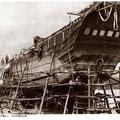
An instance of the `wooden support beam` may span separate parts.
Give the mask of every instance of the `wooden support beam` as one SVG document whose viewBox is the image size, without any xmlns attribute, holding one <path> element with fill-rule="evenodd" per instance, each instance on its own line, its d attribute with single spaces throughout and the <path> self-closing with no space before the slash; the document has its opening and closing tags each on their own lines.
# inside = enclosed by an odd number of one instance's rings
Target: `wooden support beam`
<svg viewBox="0 0 120 120">
<path fill-rule="evenodd" d="M 107 108 L 110 109 L 109 102 L 107 98 L 106 96 L 105 98 L 107 104 Z M 105 97 L 106 95 L 107 97 L 106 91 L 104 87 L 105 86 L 101 86 L 103 90 Z M 108 111 L 109 114 L 111 114 L 111 111 Z"/>
<path fill-rule="evenodd" d="M 88 62 L 88 96 L 90 96 L 91 91 L 90 88 L 91 90 L 90 86 L 91 88 L 90 84 L 91 80 L 90 82 L 90 66 Z M 88 98 L 88 109 L 92 108 L 91 107 L 91 100 L 92 99 Z"/>
<path fill-rule="evenodd" d="M 64 114 L 66 114 L 67 107 L 69 98 L 70 96 L 71 86 L 69 86 L 68 92 L 65 104 L 64 109 L 63 115 Z"/>
<path fill-rule="evenodd" d="M 98 9 L 98 11 L 105 10 L 107 8 L 113 7 L 113 3 L 112 5 L 108 5 L 102 8 Z"/>
<path fill-rule="evenodd" d="M 42 99 L 40 98 L 15 98 L 17 99 L 13 98 L 3 98 L 3 102 L 5 100 L 6 102 L 6 100 L 19 101 L 37 101 Z"/>
<path fill-rule="evenodd" d="M 120 83 L 119 85 L 119 97 L 120 95 Z M 119 73 L 119 84 L 120 82 L 120 72 Z M 120 67 L 119 66 L 119 71 L 120 71 Z M 118 107 L 119 107 L 119 106 L 118 105 Z"/>
<path fill-rule="evenodd" d="M 118 108 L 117 102 L 115 97 L 112 85 L 110 84 L 110 87 L 110 88 L 113 98 L 116 108 Z M 111 82 L 109 78 L 109 81 L 108 79 L 109 83 L 112 83 Z"/>
<path fill-rule="evenodd" d="M 49 80 L 49 76 L 46 81 L 46 85 L 45 86 L 44 91 L 41 102 L 39 112 L 38 110 L 38 114 L 41 114 L 44 101 L 47 89 L 48 85 L 47 87 Z"/>
<path fill-rule="evenodd" d="M 112 110 L 119 110 L 120 112 L 120 108 L 111 108 L 107 109 L 109 108 L 104 109 L 100 108 L 93 108 L 91 109 L 87 109 L 87 111 L 92 111 L 105 112 L 110 112 Z"/>
<path fill-rule="evenodd" d="M 45 97 L 48 85 L 49 81 L 49 75 L 46 80 L 46 82 L 43 95 L 42 98 L 39 110 L 38 109 L 38 114 L 41 114 L 42 113 L 42 109 Z M 50 74 L 51 72 L 52 67 L 53 63 L 54 57 L 55 54 L 53 52 L 52 57 L 50 67 Z"/>
<path fill-rule="evenodd" d="M 16 92 L 14 98 L 15 100 L 16 98 L 21 84 L 21 81 L 23 77 L 24 73 L 26 69 L 26 67 L 25 67 L 21 77 L 19 78 L 18 87 L 17 86 Z M 11 105 L 10 110 L 12 110 L 14 104 L 14 100 Z"/>
</svg>

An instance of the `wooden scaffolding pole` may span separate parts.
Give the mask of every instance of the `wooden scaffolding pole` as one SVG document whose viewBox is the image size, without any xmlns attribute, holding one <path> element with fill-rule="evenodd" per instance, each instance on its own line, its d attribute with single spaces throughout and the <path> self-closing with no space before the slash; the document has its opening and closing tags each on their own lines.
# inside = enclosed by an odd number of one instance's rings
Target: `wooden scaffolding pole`
<svg viewBox="0 0 120 120">
<path fill-rule="evenodd" d="M 107 108 L 110 109 L 108 98 L 106 96 L 107 96 L 106 91 L 104 87 L 105 86 L 101 86 L 103 90 L 105 97 L 105 100 L 107 104 Z M 107 112 L 109 113 L 110 114 L 111 114 L 111 110 Z"/>
<path fill-rule="evenodd" d="M 120 72 L 119 73 L 119 97 L 120 95 Z M 119 66 L 119 71 L 120 71 L 120 67 Z M 119 107 L 119 106 L 118 105 L 118 107 Z"/>
<path fill-rule="evenodd" d="M 69 86 L 68 92 L 65 104 L 64 109 L 63 115 L 64 114 L 66 114 L 68 102 L 70 96 L 71 86 Z"/>
<path fill-rule="evenodd" d="M 71 71 L 70 70 L 72 77 L 72 81 L 74 82 L 73 67 L 71 56 L 71 51 L 68 51 L 68 58 L 70 63 Z M 70 26 L 69 30 L 68 43 L 69 48 L 70 50 L 70 45 L 69 47 L 70 43 L 70 36 L 72 27 L 71 22 L 71 16 L 69 14 L 69 22 Z"/>
<path fill-rule="evenodd" d="M 49 78 L 48 76 L 46 82 L 45 86 L 44 91 L 41 102 L 39 112 L 38 110 L 38 114 L 41 114 L 44 101 L 47 89 Z"/>
<path fill-rule="evenodd" d="M 21 81 L 23 77 L 25 71 L 27 67 L 27 65 L 24 69 L 24 70 L 21 77 L 19 77 L 18 85 L 16 90 L 14 99 L 15 99 L 12 103 L 12 104 L 10 108 L 11 111 L 12 109 L 17 96 L 21 83 Z"/>
<path fill-rule="evenodd" d="M 71 86 L 69 86 L 68 91 L 68 92 L 65 104 L 63 114 L 66 114 L 67 107 L 69 98 L 70 96 Z M 73 69 L 71 57 L 71 54 L 69 50 L 68 55 L 68 56 L 71 68 L 70 73 L 71 71 L 72 79 L 71 78 L 72 82 L 74 82 Z M 68 45 L 70 44 L 70 40 L 71 28 L 71 18 L 69 14 L 69 22 L 70 26 L 69 33 L 68 41 Z M 71 46 L 69 46 L 69 47 L 70 47 Z"/>
<path fill-rule="evenodd" d="M 44 91 L 41 102 L 40 107 L 38 113 L 39 114 L 43 113 L 42 112 L 42 109 L 45 97 L 46 93 L 49 80 L 49 77 L 50 76 L 48 75 L 45 86 Z M 50 70 L 49 74 L 51 73 L 52 66 L 54 58 L 54 52 L 52 55 L 52 58 L 50 66 Z"/>
<path fill-rule="evenodd" d="M 116 108 L 118 108 L 117 102 L 115 97 L 112 85 L 110 84 L 110 88 L 113 98 Z M 109 78 L 109 83 L 110 83 L 110 79 Z"/>
<path fill-rule="evenodd" d="M 91 91 L 90 88 L 91 90 L 90 85 L 90 64 L 88 62 L 88 96 L 90 96 Z M 90 111 L 91 107 L 91 101 L 89 97 L 88 99 L 88 108 Z"/>
</svg>

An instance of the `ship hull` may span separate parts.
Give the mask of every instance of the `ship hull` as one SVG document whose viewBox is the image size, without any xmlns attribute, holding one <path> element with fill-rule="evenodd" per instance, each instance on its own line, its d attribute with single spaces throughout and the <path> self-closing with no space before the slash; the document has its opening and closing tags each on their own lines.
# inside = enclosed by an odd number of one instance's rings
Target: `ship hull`
<svg viewBox="0 0 120 120">
<path fill-rule="evenodd" d="M 20 54 L 15 58 L 10 61 L 10 66 L 9 70 L 4 72 L 5 85 L 13 87 L 14 92 L 19 91 L 18 98 L 24 98 L 28 99 L 31 98 L 30 100 L 26 100 L 20 101 L 23 107 L 29 109 L 33 109 L 36 105 L 39 110 L 41 103 L 41 98 L 45 98 L 44 94 L 51 98 L 43 103 L 43 108 L 46 107 L 52 111 L 52 107 L 53 105 L 53 112 L 55 109 L 59 113 L 63 112 L 66 101 L 66 94 L 69 98 L 69 88 L 72 89 L 70 98 L 68 104 L 68 113 L 73 113 L 73 106 L 75 102 L 75 95 L 79 96 L 89 97 L 94 94 L 95 88 L 91 88 L 92 92 L 90 90 L 90 79 L 94 84 L 98 79 L 98 74 L 103 76 L 104 79 L 102 81 L 99 77 L 100 82 L 106 82 L 109 76 L 103 73 L 99 74 L 100 71 L 96 71 L 97 65 L 98 60 L 102 60 L 102 70 L 109 70 L 111 75 L 112 71 L 113 72 L 116 65 L 119 61 L 120 51 L 120 40 L 119 42 L 120 34 L 119 29 L 114 29 L 113 25 L 114 9 L 111 11 L 109 19 L 106 21 L 101 20 L 101 18 L 97 10 L 96 11 L 94 7 L 85 14 L 85 15 L 80 17 L 74 21 L 69 23 L 69 24 L 53 34 L 42 41 L 42 48 L 41 43 L 38 39 L 37 48 L 35 45 L 23 54 Z M 81 108 L 77 113 L 85 113 L 89 107 L 88 103 L 92 105 L 93 100 L 90 101 L 90 98 L 79 98 L 77 102 L 84 103 L 77 107 Z M 84 72 L 83 78 L 85 79 L 79 81 L 81 85 L 77 85 L 75 81 L 78 77 L 74 77 L 73 74 L 78 72 L 80 78 Z M 117 9 L 119 15 L 118 18 L 120 18 L 120 11 L 118 7 Z M 51 94 L 56 97 L 50 97 Z M 32 98 L 36 98 L 33 102 Z M 36 49 L 39 50 L 36 53 Z M 8 72 L 10 74 L 7 76 Z M 60 96 L 64 94 L 65 96 Z M 7 81 L 9 78 L 9 82 Z M 75 85 L 74 87 L 73 82 Z"/>
</svg>

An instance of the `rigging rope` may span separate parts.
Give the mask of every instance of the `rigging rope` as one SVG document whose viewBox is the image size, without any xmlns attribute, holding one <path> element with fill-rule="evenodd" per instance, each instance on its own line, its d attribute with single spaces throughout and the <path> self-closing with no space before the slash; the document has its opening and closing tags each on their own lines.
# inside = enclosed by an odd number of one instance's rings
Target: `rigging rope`
<svg viewBox="0 0 120 120">
<path fill-rule="evenodd" d="M 102 21 L 104 21 L 104 22 L 108 20 L 111 14 L 113 7 L 111 7 L 109 12 L 108 15 L 106 13 L 107 18 L 106 16 L 105 20 L 101 14 L 100 10 L 98 10 L 99 15 Z M 105 10 L 105 9 L 104 8 L 104 10 Z"/>
<path fill-rule="evenodd" d="M 118 19 L 117 6 L 115 4 L 114 9 L 114 15 L 113 13 L 114 17 L 113 24 L 113 28 L 114 30 L 118 30 L 118 26 L 119 28 L 118 23 Z M 110 16 L 112 12 L 113 8 L 112 5 L 108 14 L 105 8 L 105 2 L 104 5 L 105 15 L 108 17 L 104 18 L 103 17 L 100 11 L 101 11 L 99 8 L 98 12 L 100 17 L 102 21 L 106 22 L 110 17 Z M 103 9 L 102 8 L 102 10 L 103 10 Z"/>
<path fill-rule="evenodd" d="M 117 8 L 115 4 L 114 13 L 114 19 L 113 26 L 114 30 L 118 30 L 118 19 Z"/>
</svg>

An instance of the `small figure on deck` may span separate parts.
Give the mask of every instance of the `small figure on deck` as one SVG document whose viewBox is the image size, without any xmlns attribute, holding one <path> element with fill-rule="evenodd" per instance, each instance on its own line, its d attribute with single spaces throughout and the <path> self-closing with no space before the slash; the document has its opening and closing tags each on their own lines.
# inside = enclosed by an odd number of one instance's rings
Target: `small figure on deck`
<svg viewBox="0 0 120 120">
<path fill-rule="evenodd" d="M 1 62 L 1 66 L 5 65 L 4 64 L 4 59 L 2 57 Z"/>
<path fill-rule="evenodd" d="M 96 78 L 97 81 L 95 82 L 101 83 L 105 82 L 110 79 L 110 76 L 107 72 L 103 71 L 103 68 L 104 62 L 103 58 L 101 58 L 97 60 L 96 63 L 96 67 L 97 79 Z"/>
<path fill-rule="evenodd" d="M 103 69 L 103 66 L 104 62 L 103 58 L 99 58 L 96 62 L 96 73 L 102 73 Z"/>
<path fill-rule="evenodd" d="M 42 53 L 43 45 L 43 38 L 38 37 L 40 36 L 35 36 L 34 39 L 34 48 L 35 46 L 34 50 L 37 54 L 39 59 L 43 58 L 42 57 Z"/>
<path fill-rule="evenodd" d="M 40 38 L 39 36 L 35 36 L 34 39 L 34 47 L 36 48 Z"/>
<path fill-rule="evenodd" d="M 8 64 L 9 60 L 9 58 L 7 54 L 5 58 L 6 64 Z"/>
</svg>

